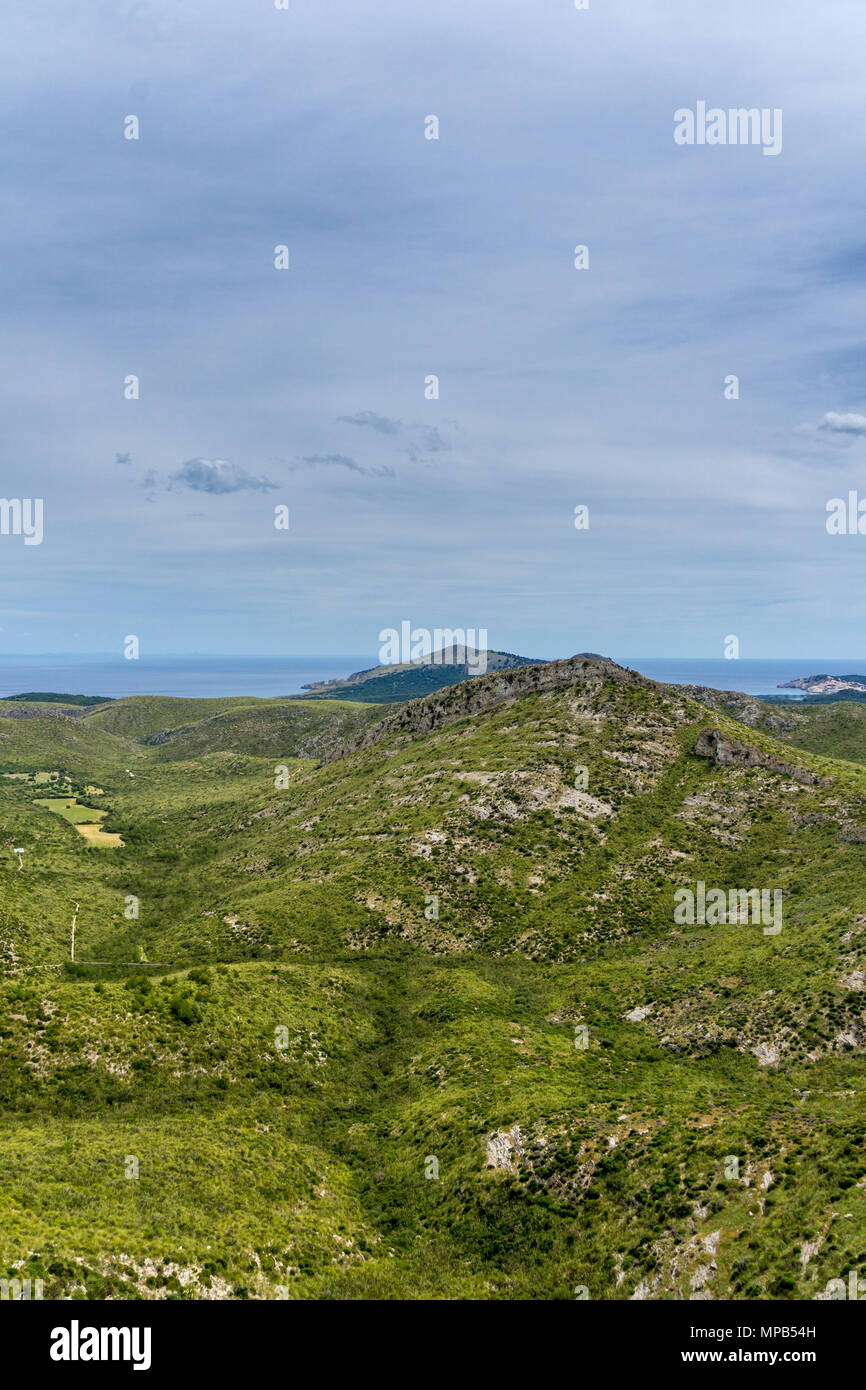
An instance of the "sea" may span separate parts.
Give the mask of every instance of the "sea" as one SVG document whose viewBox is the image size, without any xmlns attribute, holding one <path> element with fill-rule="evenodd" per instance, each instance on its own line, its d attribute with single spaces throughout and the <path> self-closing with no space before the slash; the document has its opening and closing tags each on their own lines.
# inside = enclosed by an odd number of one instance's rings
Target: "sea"
<svg viewBox="0 0 866 1390">
<path fill-rule="evenodd" d="M 240 656 L 145 656 L 129 661 L 121 655 L 0 655 L 0 698 L 31 692 L 49 692 L 117 698 L 145 694 L 190 697 L 254 696 L 268 698 L 299 694 L 309 682 L 346 678 L 349 674 L 378 665 L 378 655 Z M 738 659 L 634 657 L 614 655 L 613 659 L 655 680 L 673 684 L 703 685 L 718 689 L 738 691 L 758 696 L 773 694 L 794 699 L 802 698 L 801 692 L 779 690 L 780 683 L 802 676 L 823 673 L 840 675 L 866 672 L 866 657 L 843 658 Z"/>
<path fill-rule="evenodd" d="M 0 654 L 0 697 L 33 692 L 101 696 L 112 698 L 144 694 L 183 697 L 213 697 L 250 696 L 269 698 L 302 693 L 305 684 L 342 677 L 378 665 L 377 655 L 270 656 L 150 655 L 128 660 L 121 655 L 35 655 L 19 656 Z"/>
<path fill-rule="evenodd" d="M 672 684 L 703 685 L 714 689 L 736 691 L 756 696 L 772 695 L 801 700 L 804 692 L 778 689 L 781 684 L 796 678 L 818 674 L 843 675 L 866 673 L 866 656 L 841 659 L 817 658 L 766 659 L 756 658 L 723 659 L 703 658 L 634 658 L 614 656 L 614 660 L 654 680 Z"/>
</svg>

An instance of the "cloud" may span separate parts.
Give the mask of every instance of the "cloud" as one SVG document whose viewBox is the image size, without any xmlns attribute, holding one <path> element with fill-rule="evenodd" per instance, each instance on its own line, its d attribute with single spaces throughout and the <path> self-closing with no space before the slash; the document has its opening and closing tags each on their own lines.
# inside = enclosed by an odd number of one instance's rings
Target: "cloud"
<svg viewBox="0 0 866 1390">
<path fill-rule="evenodd" d="M 423 452 L 434 453 L 448 451 L 451 447 L 438 428 L 434 426 L 421 425 L 379 415 L 369 409 L 349 415 L 336 416 L 338 423 L 346 423 L 371 429 L 381 434 L 390 436 L 411 435 L 420 440 L 421 446 L 420 451 L 413 442 L 409 442 L 406 451 L 407 456 L 414 462 L 418 460 Z"/>
<path fill-rule="evenodd" d="M 315 467 L 325 465 L 339 466 L 362 474 L 365 470 L 352 458 L 338 453 L 328 455 L 319 455 L 303 456 L 301 462 L 309 467 Z"/>
<path fill-rule="evenodd" d="M 339 454 L 330 454 L 328 455 L 314 455 L 302 457 L 301 463 L 308 467 L 335 466 L 342 467 L 365 476 L 396 477 L 395 470 L 387 466 L 368 468 L 363 467 L 351 457 Z M 301 465 L 293 465 L 290 471 L 294 471 Z"/>
<path fill-rule="evenodd" d="M 438 427 L 422 426 L 416 425 L 411 427 L 415 431 L 420 434 L 423 448 L 426 452 L 442 452 L 450 450 L 451 446 L 441 433 Z"/>
<path fill-rule="evenodd" d="M 131 453 L 127 452 L 115 452 L 115 464 L 122 465 L 130 464 L 132 461 Z"/>
<path fill-rule="evenodd" d="M 213 460 L 195 458 L 187 461 L 169 477 L 168 491 L 175 485 L 186 487 L 193 491 L 214 495 L 228 494 L 246 490 L 262 492 L 277 488 L 277 484 L 266 478 L 254 477 L 241 467 L 219 459 Z"/>
<path fill-rule="evenodd" d="M 449 450 L 451 445 L 441 434 L 438 427 L 421 427 L 426 449 L 435 452 Z"/>
<path fill-rule="evenodd" d="M 822 431 L 855 437 L 866 437 L 866 416 L 855 413 L 847 413 L 827 412 L 818 428 Z"/>
<path fill-rule="evenodd" d="M 380 433 L 390 435 L 398 434 L 404 427 L 401 421 L 378 415 L 371 410 L 357 412 L 353 415 L 346 415 L 337 417 L 338 422 L 347 423 L 370 428 Z"/>
</svg>

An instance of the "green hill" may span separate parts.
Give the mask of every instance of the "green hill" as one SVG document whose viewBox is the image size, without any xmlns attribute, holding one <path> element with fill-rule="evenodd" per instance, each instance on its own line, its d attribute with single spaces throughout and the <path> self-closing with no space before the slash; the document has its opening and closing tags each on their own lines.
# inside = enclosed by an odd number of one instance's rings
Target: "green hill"
<svg viewBox="0 0 866 1390">
<path fill-rule="evenodd" d="M 87 720 L 68 716 L 57 708 L 46 706 L 28 706 L 27 717 L 21 717 L 14 705 L 1 705 L 0 710 L 0 772 L 28 771 L 46 766 L 53 768 L 64 767 L 78 772 L 85 777 L 107 777 L 114 771 L 121 771 L 130 760 L 147 756 L 132 741 L 119 738 Z"/>
<path fill-rule="evenodd" d="M 165 729 L 179 728 L 193 722 L 198 722 L 212 715 L 235 709 L 266 707 L 271 702 L 248 697 L 206 698 L 190 698 L 159 696 L 131 696 L 114 701 L 110 706 L 86 713 L 87 724 L 133 740 L 143 740 Z"/>
<path fill-rule="evenodd" d="M 187 759 L 224 749 L 266 756 L 322 757 L 334 746 L 352 738 L 385 713 L 381 706 L 367 707 L 341 701 L 279 703 L 269 707 L 241 707 L 215 714 L 187 726 L 153 734 L 144 742 L 157 750 L 155 756 L 160 759 Z"/>
<path fill-rule="evenodd" d="M 118 700 L 109 707 L 84 715 L 87 727 L 113 734 L 129 742 L 154 749 L 153 757 L 160 761 L 189 758 L 226 749 L 255 754 L 318 757 L 333 743 L 339 743 L 384 714 L 381 708 L 368 710 L 334 699 L 312 703 L 291 699 L 258 699 L 242 697 L 200 699 L 138 696 Z"/>
<path fill-rule="evenodd" d="M 323 1298 L 572 1299 L 581 1285 L 595 1298 L 809 1299 L 866 1260 L 866 1168 L 864 1164 L 866 767 L 791 746 L 755 724 L 598 659 L 497 671 L 391 711 L 291 702 L 322 725 L 291 725 L 283 708 L 250 702 L 183 719 L 167 742 L 147 745 L 104 726 L 119 707 L 79 719 L 9 719 L 0 816 L 0 1269 L 46 1280 L 46 1298 Z M 698 886 L 781 893 L 780 931 L 758 923 L 677 920 L 675 896 Z M 124 848 L 89 848 L 73 826 L 42 806 L 47 773 L 62 766 L 80 798 L 102 805 Z M 134 731 L 152 738 L 153 709 Z M 77 965 L 68 963 L 73 914 Z"/>
</svg>

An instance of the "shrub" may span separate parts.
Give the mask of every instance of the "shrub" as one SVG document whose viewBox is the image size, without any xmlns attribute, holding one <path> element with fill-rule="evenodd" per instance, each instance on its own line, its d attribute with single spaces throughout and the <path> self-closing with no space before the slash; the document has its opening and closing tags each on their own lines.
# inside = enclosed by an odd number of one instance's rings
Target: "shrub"
<svg viewBox="0 0 866 1390">
<path fill-rule="evenodd" d="M 200 1008 L 194 1000 L 176 993 L 169 1000 L 169 1008 L 172 1015 L 187 1026 L 201 1021 L 203 1015 Z"/>
</svg>

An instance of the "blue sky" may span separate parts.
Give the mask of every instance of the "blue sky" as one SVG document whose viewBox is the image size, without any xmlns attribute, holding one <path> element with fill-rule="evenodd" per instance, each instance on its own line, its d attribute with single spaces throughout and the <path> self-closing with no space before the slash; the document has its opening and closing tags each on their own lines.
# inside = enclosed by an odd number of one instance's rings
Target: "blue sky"
<svg viewBox="0 0 866 1390">
<path fill-rule="evenodd" d="M 826 501 L 866 485 L 866 249 L 862 145 L 866 27 L 861 0 L 732 0 L 723 6 L 595 0 L 582 12 L 567 0 L 293 0 L 287 13 L 265 0 L 95 0 L 84 8 L 5 0 L 0 243 L 3 497 L 44 498 L 44 543 L 0 535 L 0 652 L 117 651 L 131 632 L 148 652 L 375 652 L 380 628 L 486 627 L 491 646 L 546 657 L 592 649 L 617 655 L 721 656 L 726 635 L 739 635 L 742 656 L 850 655 L 866 621 L 866 536 L 828 536 Z M 677 146 L 673 112 L 698 103 L 782 110 L 783 148 Z M 573 529 L 575 505 L 589 505 L 590 530 Z M 274 246 L 290 247 L 291 269 L 274 270 Z M 589 270 L 573 269 L 575 244 L 590 247 Z M 276 505 L 290 507 L 290 531 L 274 529 Z M 140 399 L 123 399 L 127 374 L 140 377 Z M 428 114 L 440 118 L 439 141 L 423 138 Z M 424 399 L 427 375 L 439 376 L 440 399 Z M 740 399 L 724 399 L 727 375 L 739 376 Z M 140 120 L 138 141 L 123 138 L 128 114 Z"/>
</svg>

